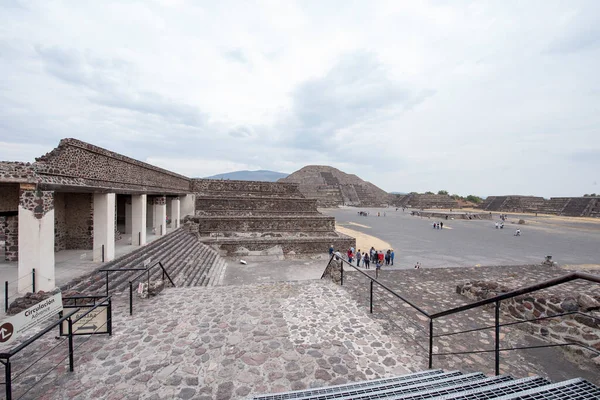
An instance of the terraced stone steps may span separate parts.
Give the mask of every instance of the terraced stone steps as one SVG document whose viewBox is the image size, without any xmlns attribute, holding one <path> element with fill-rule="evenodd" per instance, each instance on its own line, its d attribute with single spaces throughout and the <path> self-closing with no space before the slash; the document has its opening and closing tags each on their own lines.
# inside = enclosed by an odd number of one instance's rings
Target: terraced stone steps
<svg viewBox="0 0 600 400">
<path fill-rule="evenodd" d="M 458 371 L 444 372 L 440 370 L 429 370 L 401 376 L 320 388 L 273 394 L 259 395 L 251 398 L 258 400 L 343 399 L 449 399 L 581 399 L 600 399 L 600 388 L 580 378 L 570 380 L 554 384 L 544 378 L 536 376 L 520 379 L 515 379 L 510 376 L 503 375 L 488 377 L 481 373 L 462 374 Z"/>
<path fill-rule="evenodd" d="M 98 271 L 100 269 L 114 269 L 142 268 L 149 259 L 151 264 L 160 260 L 171 278 L 177 286 L 206 285 L 216 285 L 223 274 L 227 264 L 219 256 L 215 250 L 199 241 L 197 236 L 179 229 L 131 253 L 103 265 L 94 272 L 61 288 L 63 290 L 73 290 L 87 294 L 105 293 L 106 283 L 106 273 Z M 129 286 L 129 281 L 139 275 L 141 271 L 109 272 L 109 291 L 113 293 L 126 291 Z M 152 268 L 150 275 L 151 281 L 162 276 L 162 270 L 158 268 Z M 203 275 L 208 277 L 211 272 L 210 279 L 202 279 Z M 144 281 L 145 277 L 139 280 Z"/>
</svg>

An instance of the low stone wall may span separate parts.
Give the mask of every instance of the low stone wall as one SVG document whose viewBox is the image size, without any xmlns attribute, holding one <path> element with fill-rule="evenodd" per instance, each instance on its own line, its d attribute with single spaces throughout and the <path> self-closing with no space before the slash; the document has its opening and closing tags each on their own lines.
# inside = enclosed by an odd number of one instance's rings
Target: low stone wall
<svg viewBox="0 0 600 400">
<path fill-rule="evenodd" d="M 186 221 L 190 222 L 197 225 L 197 230 L 201 236 L 207 236 L 214 232 L 294 232 L 303 231 L 310 235 L 310 232 L 335 232 L 335 218 L 326 216 L 266 216 L 238 218 L 239 217 L 217 217 L 210 216 L 200 217 L 196 216 L 194 217 L 186 217 Z"/>
<path fill-rule="evenodd" d="M 337 249 L 347 249 L 351 247 L 356 247 L 356 240 L 346 235 L 340 235 L 337 237 L 315 238 L 303 238 L 287 239 L 283 238 L 269 239 L 246 239 L 242 240 L 228 239 L 215 239 L 203 240 L 204 243 L 219 251 L 220 255 L 225 257 L 240 256 L 246 255 L 250 252 L 262 252 L 266 255 L 274 252 L 274 249 L 281 251 L 284 256 L 288 257 L 297 255 L 316 254 L 320 254 L 327 253 L 330 245 Z"/>
<path fill-rule="evenodd" d="M 198 196 L 196 199 L 196 211 L 201 211 L 224 212 L 233 210 L 241 212 L 249 210 L 276 212 L 295 212 L 293 211 L 306 212 L 311 211 L 316 213 L 316 200 L 312 199 L 273 197 L 230 197 Z"/>
<path fill-rule="evenodd" d="M 252 193 L 262 196 L 280 195 L 302 197 L 298 189 L 298 185 L 293 183 L 282 183 L 274 182 L 252 181 L 228 180 L 196 179 L 191 179 L 191 190 L 196 193 L 201 194 L 209 194 L 229 196 L 238 194 L 241 195 Z"/>
<path fill-rule="evenodd" d="M 471 220 L 491 220 L 493 216 L 489 213 L 453 213 L 434 211 L 426 211 L 412 211 L 410 215 L 420 216 L 428 218 L 434 218 L 442 220 L 458 219 Z"/>
<path fill-rule="evenodd" d="M 554 316 L 559 314 L 571 312 L 581 312 L 590 315 L 586 316 L 577 314 L 548 319 L 540 321 L 524 323 L 517 326 L 531 333 L 542 337 L 551 342 L 558 343 L 577 343 L 593 347 L 600 352 L 600 293 L 589 292 L 590 294 L 583 293 L 573 296 L 543 295 L 532 293 L 501 301 L 501 311 L 517 320 L 523 320 Z M 457 293 L 474 300 L 479 300 L 491 298 L 503 293 L 515 290 L 491 281 L 471 281 L 466 283 L 458 285 L 456 289 Z"/>
<path fill-rule="evenodd" d="M 343 260 L 336 260 L 334 256 L 327 265 L 327 266 L 322 276 L 322 279 L 329 279 L 336 283 L 341 283 L 341 272 Z"/>
</svg>

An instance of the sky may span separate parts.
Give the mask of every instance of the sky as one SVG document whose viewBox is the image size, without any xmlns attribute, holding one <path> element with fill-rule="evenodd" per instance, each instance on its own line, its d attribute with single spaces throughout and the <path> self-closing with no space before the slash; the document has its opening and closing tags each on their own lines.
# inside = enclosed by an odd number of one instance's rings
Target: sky
<svg viewBox="0 0 600 400">
<path fill-rule="evenodd" d="M 75 138 L 194 178 L 232 171 L 264 169 L 290 173 L 310 164 L 330 165 L 374 183 L 386 191 L 418 192 L 443 190 L 463 195 L 498 195 L 579 196 L 600 190 L 600 1 L 433 0 L 429 1 L 261 1 L 109 0 L 33 1 L 1 0 L 0 5 L 0 160 L 30 161 L 56 147 L 61 138 Z"/>
</svg>

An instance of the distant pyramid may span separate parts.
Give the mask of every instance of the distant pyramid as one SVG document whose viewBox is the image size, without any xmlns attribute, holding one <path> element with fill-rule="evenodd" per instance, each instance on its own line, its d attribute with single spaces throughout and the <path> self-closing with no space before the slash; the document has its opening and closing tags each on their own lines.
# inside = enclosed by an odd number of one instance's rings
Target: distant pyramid
<svg viewBox="0 0 600 400">
<path fill-rule="evenodd" d="M 278 179 L 286 177 L 289 174 L 274 171 L 264 170 L 260 170 L 252 171 L 245 170 L 239 171 L 219 174 L 210 176 L 203 179 L 217 179 L 232 180 L 255 181 L 259 181 L 276 182 Z"/>
<path fill-rule="evenodd" d="M 335 168 L 328 166 L 311 165 L 302 168 L 277 182 L 299 183 L 299 189 L 305 197 L 315 199 L 319 207 L 335 207 L 341 205 L 364 206 L 380 206 L 388 203 L 389 196 L 386 192 L 369 182 L 363 180 L 352 174 L 347 174 Z"/>
</svg>

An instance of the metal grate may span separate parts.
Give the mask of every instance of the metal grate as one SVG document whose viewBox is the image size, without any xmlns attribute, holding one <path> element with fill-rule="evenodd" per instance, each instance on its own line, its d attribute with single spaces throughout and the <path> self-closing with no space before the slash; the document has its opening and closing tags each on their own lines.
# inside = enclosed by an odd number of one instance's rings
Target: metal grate
<svg viewBox="0 0 600 400">
<path fill-rule="evenodd" d="M 549 384 L 550 382 L 543 378 L 535 376 L 501 383 L 497 384 L 493 384 L 486 387 L 481 387 L 477 389 L 462 391 L 440 397 L 436 397 L 436 400 L 457 400 L 461 399 L 476 400 L 482 400 L 495 399 L 500 396 L 516 393 L 520 392 Z"/>
<path fill-rule="evenodd" d="M 386 387 L 368 388 L 340 392 L 334 395 L 326 396 L 311 397 L 310 399 L 315 400 L 342 399 L 377 399 L 388 398 L 395 395 L 414 393 L 420 391 L 426 390 L 437 387 L 444 387 L 466 382 L 478 380 L 486 378 L 484 374 L 480 373 L 472 373 L 433 381 L 405 386 L 391 384 Z"/>
<path fill-rule="evenodd" d="M 518 399 L 527 400 L 572 400 L 600 399 L 600 388 L 581 378 L 577 378 L 554 384 L 547 385 L 539 388 L 527 390 L 523 392 L 503 396 L 496 398 L 499 400 Z"/>
<path fill-rule="evenodd" d="M 355 383 L 331 386 L 323 388 L 288 392 L 282 393 L 261 395 L 253 397 L 256 400 L 274 400 L 305 399 L 315 396 L 338 393 L 341 391 L 371 387 L 375 387 L 394 383 L 398 383 L 408 385 L 419 383 L 429 382 L 444 378 L 462 375 L 460 371 L 452 371 L 445 373 L 440 369 L 435 370 L 429 370 L 400 376 L 392 378 L 385 378 Z"/>
<path fill-rule="evenodd" d="M 415 393 L 389 397 L 389 399 L 409 399 L 413 400 L 430 399 L 439 396 L 461 392 L 471 389 L 482 388 L 497 385 L 504 382 L 508 382 L 513 380 L 513 378 L 509 376 L 503 376 L 501 375 L 464 383 L 443 387 L 428 388 L 424 390 Z"/>
</svg>

